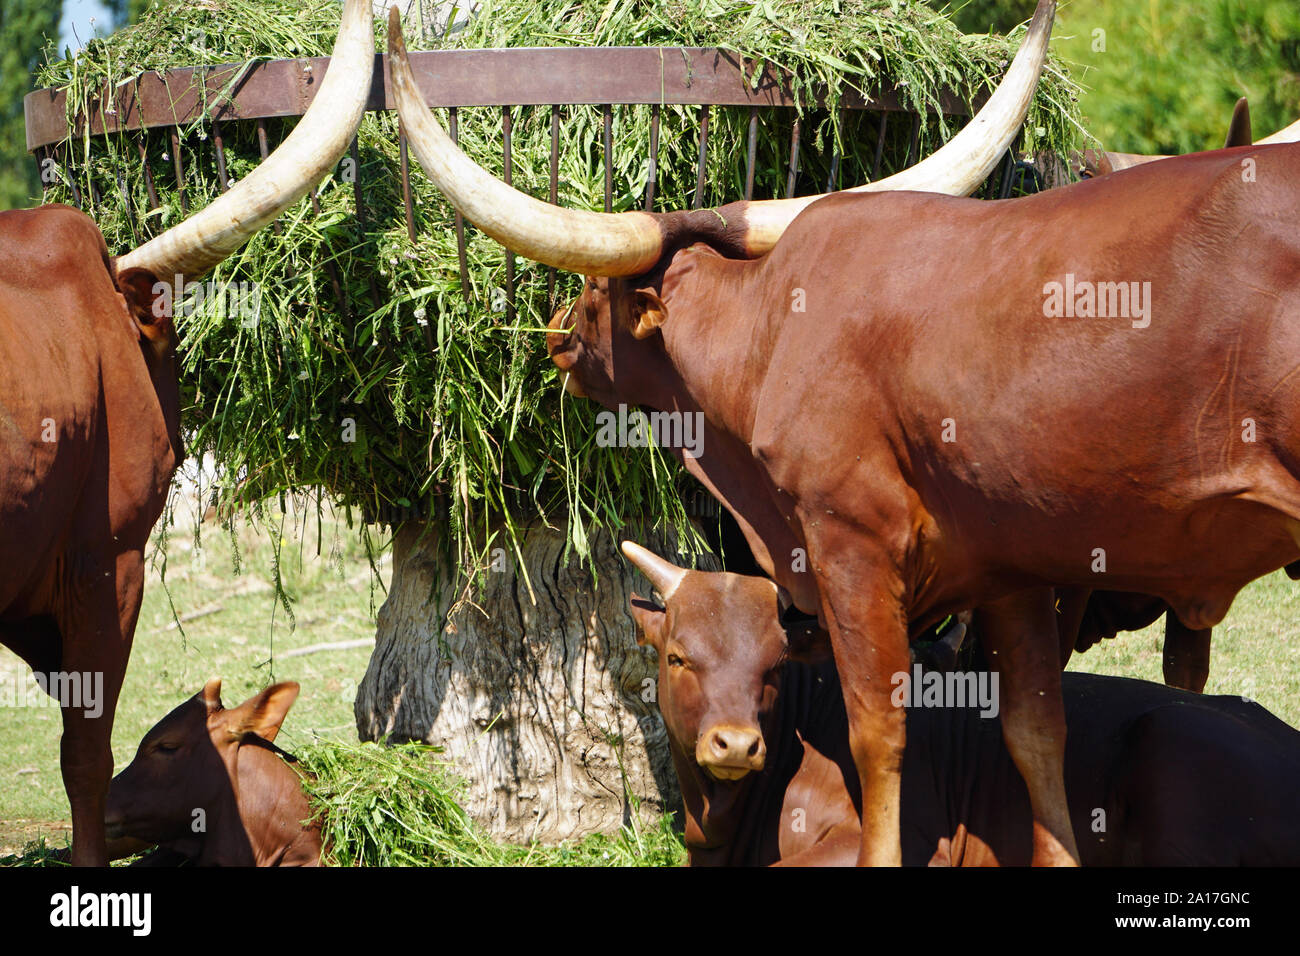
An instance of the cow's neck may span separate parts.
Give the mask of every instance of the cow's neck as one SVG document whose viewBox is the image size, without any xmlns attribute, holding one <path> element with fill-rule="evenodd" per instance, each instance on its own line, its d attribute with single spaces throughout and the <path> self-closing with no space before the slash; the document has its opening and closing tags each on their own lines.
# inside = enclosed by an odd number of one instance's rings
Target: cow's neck
<svg viewBox="0 0 1300 956">
<path fill-rule="evenodd" d="M 748 445 L 752 434 L 758 392 L 768 369 L 769 351 L 764 345 L 772 340 L 767 313 L 750 292 L 754 264 L 688 251 L 679 254 L 664 278 L 664 295 L 669 317 L 662 327 L 665 348 L 683 388 L 710 423 Z M 657 408 L 673 407 L 655 402 Z"/>
<path fill-rule="evenodd" d="M 302 822 L 312 817 L 310 806 L 303 792 L 299 775 L 272 747 L 255 741 L 241 746 L 239 752 L 237 792 L 239 815 L 258 866 L 315 865 L 320 854 L 319 826 L 314 824 L 305 827 Z"/>
</svg>

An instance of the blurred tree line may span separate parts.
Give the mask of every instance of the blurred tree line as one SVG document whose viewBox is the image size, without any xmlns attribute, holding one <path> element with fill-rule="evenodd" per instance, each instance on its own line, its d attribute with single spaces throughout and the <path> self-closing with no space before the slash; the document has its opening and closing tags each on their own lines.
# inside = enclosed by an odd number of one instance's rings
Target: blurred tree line
<svg viewBox="0 0 1300 956">
<path fill-rule="evenodd" d="M 32 90 L 31 73 L 44 56 L 47 45 L 57 43 L 63 11 L 63 0 L 0 0 L 0 210 L 32 205 L 40 193 L 37 165 L 25 149 L 25 124 L 22 98 Z M 96 32 L 104 32 L 109 25 L 114 29 L 135 20 L 153 0 L 101 0 L 108 12 L 109 24 L 97 25 Z"/>
<path fill-rule="evenodd" d="M 31 75 L 48 40 L 56 40 L 62 12 L 62 0 L 3 0 L 0 4 L 0 210 L 30 205 L 30 198 L 40 193 L 35 163 L 25 149 L 25 126 L 22 99 L 31 89 Z"/>
<path fill-rule="evenodd" d="M 1061 0 L 1054 35 L 1055 49 L 1069 61 L 1073 77 L 1087 90 L 1082 104 L 1086 128 L 1110 150 L 1147 153 L 1179 153 L 1221 147 L 1233 105 L 1239 96 L 1249 96 L 1255 136 L 1262 137 L 1300 118 L 1300 0 Z M 946 8 L 964 32 L 1006 31 L 1031 16 L 1037 0 L 929 0 L 935 7 Z"/>
</svg>

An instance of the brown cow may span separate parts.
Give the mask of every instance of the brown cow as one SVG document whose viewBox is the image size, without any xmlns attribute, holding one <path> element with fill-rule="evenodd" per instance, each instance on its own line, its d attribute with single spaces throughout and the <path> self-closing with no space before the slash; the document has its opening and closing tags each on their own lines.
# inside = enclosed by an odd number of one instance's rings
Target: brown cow
<svg viewBox="0 0 1300 956">
<path fill-rule="evenodd" d="M 144 576 L 143 551 L 183 452 L 179 432 L 174 329 L 168 305 L 172 283 L 201 276 L 308 191 L 342 157 L 361 118 L 373 69 L 374 46 L 369 2 L 348 0 L 331 66 L 313 104 L 291 135 L 261 166 L 205 209 L 125 256 L 113 260 L 94 221 L 76 210 L 58 205 L 0 214 L 0 566 L 0 643 L 18 653 L 62 706 L 61 765 L 72 813 L 74 864 L 105 864 L 104 801 L 112 771 L 110 742 L 113 718 L 139 611 Z"/>
<path fill-rule="evenodd" d="M 925 627 L 967 607 L 1001 675 L 1004 738 L 1032 796 L 1035 863 L 1078 862 L 1064 785 L 1065 721 L 1052 587 L 1105 588 L 1158 595 L 1190 629 L 1212 628 L 1247 582 L 1300 558 L 1300 376 L 1295 375 L 1300 338 L 1300 146 L 1263 146 L 1196 154 L 1023 198 L 988 202 L 910 191 L 743 203 L 700 212 L 598 214 L 561 209 L 520 194 L 474 165 L 447 137 L 420 96 L 391 17 L 389 66 L 399 113 L 420 164 L 467 217 L 520 254 L 592 276 L 575 306 L 554 316 L 549 351 L 569 390 L 615 408 L 621 404 L 701 416 L 704 449 L 697 458 L 672 450 L 739 521 L 759 563 L 806 613 L 817 613 L 829 631 L 848 709 L 850 740 L 864 796 L 861 862 L 900 863 L 900 771 L 905 741 L 904 714 L 890 702 L 890 678 L 908 667 L 908 624 Z M 870 187 L 962 191 L 987 168 L 974 155 L 1001 155 L 1007 141 L 984 139 L 996 115 L 1018 122 L 1006 80 L 971 126 L 922 165 Z M 1049 32 L 1053 5 L 1043 2 L 1008 76 L 1034 81 L 1033 55 Z M 1005 268 L 996 250 L 1017 249 L 1016 269 Z M 933 176 L 929 162 L 969 176 Z"/>
<path fill-rule="evenodd" d="M 319 866 L 322 846 L 319 822 L 315 821 L 292 758 L 272 743 L 300 690 L 296 682 L 275 684 L 233 709 L 223 709 L 220 698 L 221 680 L 213 679 L 194 697 L 179 705 L 145 735 L 131 764 L 111 781 L 107 802 L 106 823 L 109 839 L 131 838 L 160 847 L 169 863 L 175 856 L 202 866 Z"/>
<path fill-rule="evenodd" d="M 686 806 L 685 837 L 692 865 L 851 865 L 858 854 L 860 789 L 848 743 L 847 717 L 832 660 L 799 660 L 816 641 L 793 637 L 779 624 L 777 590 L 766 578 L 681 570 L 629 541 L 622 549 L 663 597 L 663 607 L 635 596 L 630 603 L 641 641 L 655 647 L 659 657 L 658 699 Z M 1300 860 L 1300 734 L 1255 704 L 1233 697 L 1203 697 L 1143 681 L 1068 672 L 1063 679 L 1068 736 L 1065 770 L 1071 815 L 1084 865 L 1296 865 Z M 1027 791 L 1003 743 L 997 715 L 984 719 L 974 706 L 910 706 L 906 714 L 908 744 L 902 765 L 902 856 L 904 864 L 958 866 L 1027 865 L 1032 857 L 1031 816 Z"/>
</svg>

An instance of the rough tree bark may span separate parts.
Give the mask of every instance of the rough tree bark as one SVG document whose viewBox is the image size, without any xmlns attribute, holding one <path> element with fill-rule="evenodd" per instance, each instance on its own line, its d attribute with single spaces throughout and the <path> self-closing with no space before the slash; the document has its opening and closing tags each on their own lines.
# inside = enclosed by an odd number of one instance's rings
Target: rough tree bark
<svg viewBox="0 0 1300 956">
<path fill-rule="evenodd" d="M 657 665 L 653 650 L 637 647 L 627 599 L 634 590 L 648 596 L 650 585 L 617 554 L 617 541 L 603 532 L 592 537 L 598 584 L 575 557 L 563 561 L 564 533 L 538 526 L 530 529 L 521 548 L 537 603 L 510 558 L 501 560 L 473 601 L 446 615 L 457 588 L 429 526 L 409 522 L 395 535 L 392 586 L 379 613 L 377 643 L 356 699 L 355 712 L 361 740 L 419 740 L 442 746 L 468 784 L 465 809 L 498 838 L 550 842 L 615 831 L 630 817 L 629 793 L 640 802 L 643 821 L 681 805 L 654 693 Z M 636 540 L 668 556 L 676 550 L 662 535 L 640 534 Z"/>
</svg>

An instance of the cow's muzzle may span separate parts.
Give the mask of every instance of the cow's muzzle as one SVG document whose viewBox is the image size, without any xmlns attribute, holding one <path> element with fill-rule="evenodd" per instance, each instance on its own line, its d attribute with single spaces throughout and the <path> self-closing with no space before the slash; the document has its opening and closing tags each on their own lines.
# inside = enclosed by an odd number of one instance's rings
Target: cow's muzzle
<svg viewBox="0 0 1300 956">
<path fill-rule="evenodd" d="M 727 724 L 714 726 L 701 735 L 696 745 L 696 758 L 698 763 L 718 780 L 738 780 L 751 771 L 759 771 L 764 768 L 766 752 L 762 734 L 758 728 Z"/>
<path fill-rule="evenodd" d="M 571 333 L 567 330 L 572 323 L 573 306 L 557 308 L 548 324 L 547 344 L 549 357 L 557 367 L 565 390 L 575 397 L 586 397 L 573 372 L 574 360 L 571 347 Z"/>
</svg>

